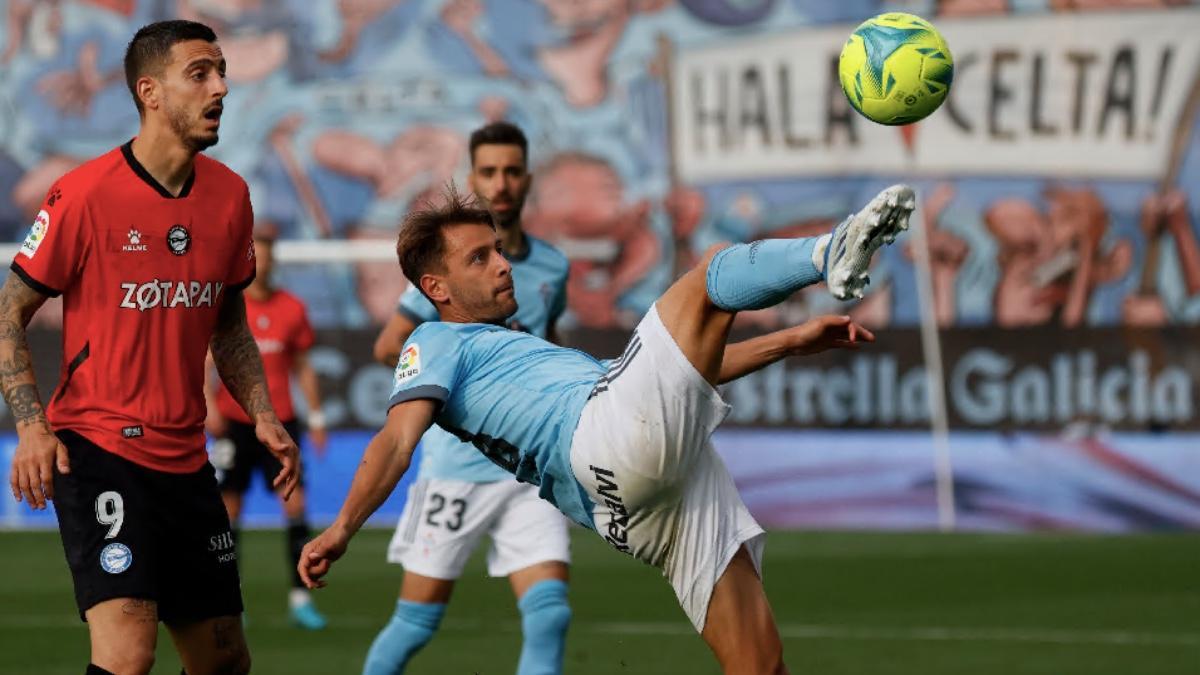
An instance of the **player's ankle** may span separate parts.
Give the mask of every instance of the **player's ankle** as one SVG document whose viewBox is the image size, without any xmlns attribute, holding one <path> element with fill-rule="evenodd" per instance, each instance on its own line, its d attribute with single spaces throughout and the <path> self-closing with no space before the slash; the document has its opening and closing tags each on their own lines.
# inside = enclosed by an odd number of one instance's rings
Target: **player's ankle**
<svg viewBox="0 0 1200 675">
<path fill-rule="evenodd" d="M 304 588 L 293 588 L 289 590 L 288 601 L 289 609 L 294 610 L 307 605 L 312 602 L 311 592 Z"/>
<path fill-rule="evenodd" d="M 824 279 L 824 276 L 827 265 L 832 233 L 819 236 L 812 251 L 812 261 L 814 266 Z"/>
</svg>

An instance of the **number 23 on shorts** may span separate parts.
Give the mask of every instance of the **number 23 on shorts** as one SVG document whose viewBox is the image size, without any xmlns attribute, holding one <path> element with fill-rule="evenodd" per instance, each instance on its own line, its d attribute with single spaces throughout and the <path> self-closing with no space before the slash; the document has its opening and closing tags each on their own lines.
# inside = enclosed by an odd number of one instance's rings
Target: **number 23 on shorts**
<svg viewBox="0 0 1200 675">
<path fill-rule="evenodd" d="M 440 522 L 434 519 L 447 507 L 447 500 L 443 495 L 436 493 L 431 493 L 428 501 L 430 507 L 426 514 L 426 524 L 435 527 L 444 527 L 452 532 L 460 529 L 463 523 L 463 517 L 468 503 L 462 499 L 454 499 L 449 501 L 450 513 L 445 514 Z"/>
</svg>

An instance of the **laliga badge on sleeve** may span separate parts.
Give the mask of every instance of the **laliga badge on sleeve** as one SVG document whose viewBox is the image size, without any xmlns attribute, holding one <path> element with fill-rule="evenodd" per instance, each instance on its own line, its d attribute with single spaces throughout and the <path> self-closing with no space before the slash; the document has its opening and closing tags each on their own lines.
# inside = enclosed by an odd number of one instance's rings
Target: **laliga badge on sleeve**
<svg viewBox="0 0 1200 675">
<path fill-rule="evenodd" d="M 404 382 L 420 373 L 420 352 L 418 343 L 411 343 L 405 347 L 400 356 L 395 373 L 394 385 L 398 386 Z"/>
<path fill-rule="evenodd" d="M 50 225 L 50 214 L 45 210 L 41 210 L 37 215 L 29 233 L 23 242 L 19 252 L 32 260 L 41 243 L 47 235 Z"/>
</svg>

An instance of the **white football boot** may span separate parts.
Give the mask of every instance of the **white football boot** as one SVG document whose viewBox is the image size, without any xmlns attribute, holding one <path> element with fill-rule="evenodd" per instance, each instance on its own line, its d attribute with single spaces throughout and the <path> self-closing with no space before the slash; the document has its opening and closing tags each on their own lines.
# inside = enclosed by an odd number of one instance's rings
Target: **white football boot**
<svg viewBox="0 0 1200 675">
<path fill-rule="evenodd" d="M 881 245 L 892 243 L 900 232 L 908 229 L 909 218 L 916 205 L 914 190 L 903 184 L 887 187 L 858 212 L 850 216 L 834 228 L 825 252 L 824 274 L 831 294 L 842 301 L 863 297 L 863 290 L 869 283 L 868 268 L 874 253 Z"/>
</svg>

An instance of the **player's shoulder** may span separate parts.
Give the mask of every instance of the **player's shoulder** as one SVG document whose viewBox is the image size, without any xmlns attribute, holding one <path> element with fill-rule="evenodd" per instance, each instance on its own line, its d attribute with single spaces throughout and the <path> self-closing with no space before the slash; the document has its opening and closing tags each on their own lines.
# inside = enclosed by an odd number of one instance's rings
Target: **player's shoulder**
<svg viewBox="0 0 1200 675">
<path fill-rule="evenodd" d="M 566 273 L 569 267 L 569 260 L 565 254 L 556 247 L 546 241 L 526 234 L 530 247 L 530 259 L 535 260 L 539 263 L 559 272 Z"/>
<path fill-rule="evenodd" d="M 466 335 L 470 334 L 469 327 L 476 324 L 467 324 L 437 321 L 426 321 L 417 326 L 411 335 L 410 340 L 421 338 L 425 339 L 446 337 L 460 340 Z"/>
<path fill-rule="evenodd" d="M 248 193 L 249 189 L 245 180 L 236 172 L 223 163 L 202 153 L 198 153 L 195 158 L 195 165 L 197 176 L 203 175 L 205 180 L 212 181 L 219 184 L 223 190 L 235 190 L 239 193 Z"/>
<path fill-rule="evenodd" d="M 72 203 L 87 199 L 91 194 L 105 190 L 109 179 L 115 176 L 125 162 L 122 149 L 118 147 L 97 157 L 84 162 L 63 174 L 53 184 L 47 196 L 47 203 L 52 207 L 59 202 Z"/>
<path fill-rule="evenodd" d="M 418 325 L 408 339 L 408 343 L 417 342 L 438 349 L 457 349 L 463 345 L 471 343 L 477 338 L 483 335 L 498 331 L 503 332 L 511 332 L 504 328 L 488 324 L 447 322 L 439 321 L 427 321 Z"/>
</svg>

